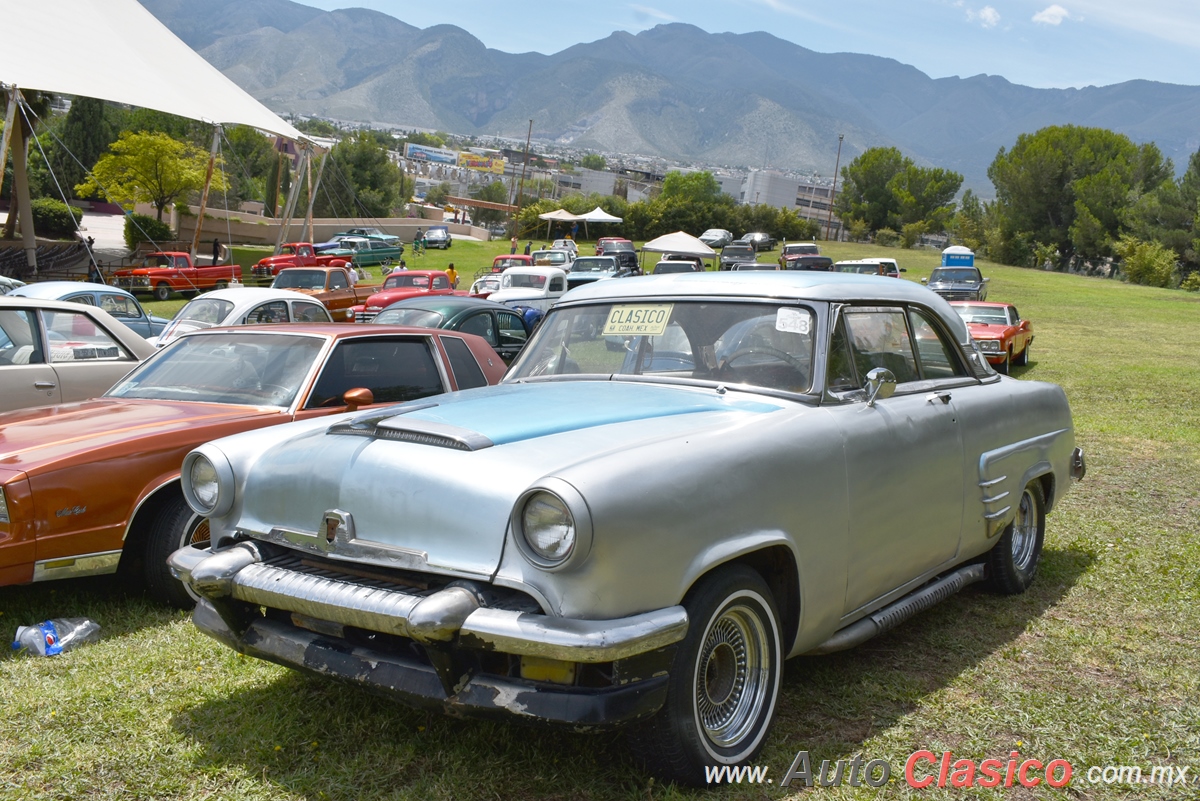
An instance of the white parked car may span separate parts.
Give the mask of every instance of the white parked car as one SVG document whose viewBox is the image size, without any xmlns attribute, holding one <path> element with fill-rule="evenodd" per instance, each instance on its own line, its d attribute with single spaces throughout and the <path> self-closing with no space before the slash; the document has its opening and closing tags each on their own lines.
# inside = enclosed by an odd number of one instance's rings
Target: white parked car
<svg viewBox="0 0 1200 801">
<path fill-rule="evenodd" d="M 568 252 L 572 261 L 578 257 L 578 248 L 576 242 L 571 239 L 557 239 L 552 243 L 551 250 L 562 250 Z"/>
<path fill-rule="evenodd" d="M 536 267 L 512 267 L 501 274 L 501 289 L 489 295 L 489 299 L 510 306 L 532 307 L 544 312 L 567 291 L 567 278 L 564 270 L 553 267 Z"/>
<path fill-rule="evenodd" d="M 290 290 L 254 287 L 235 287 L 205 293 L 185 305 L 154 342 L 160 348 L 187 332 L 213 327 L 286 322 L 332 322 L 329 313 L 321 303 L 301 293 Z"/>
</svg>

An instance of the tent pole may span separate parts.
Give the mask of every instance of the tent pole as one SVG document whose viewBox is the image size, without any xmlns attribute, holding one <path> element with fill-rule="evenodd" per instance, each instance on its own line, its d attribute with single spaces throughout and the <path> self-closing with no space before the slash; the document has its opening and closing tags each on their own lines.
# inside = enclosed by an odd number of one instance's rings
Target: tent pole
<svg viewBox="0 0 1200 801">
<path fill-rule="evenodd" d="M 309 166 L 309 179 L 312 184 L 310 191 L 310 195 L 307 207 L 304 228 L 304 234 L 302 238 L 307 242 L 313 242 L 313 213 L 317 188 L 319 187 L 324 166 L 330 151 L 326 150 L 322 155 L 319 165 L 315 182 L 312 181 L 311 170 L 311 162 Z"/>
<path fill-rule="evenodd" d="M 21 231 L 27 264 L 31 269 L 34 279 L 38 274 L 38 269 L 36 253 L 37 247 L 29 189 L 27 169 L 27 145 L 21 120 L 15 120 L 13 126 L 13 131 L 11 141 L 15 198 L 18 208 L 18 221 Z"/>
<path fill-rule="evenodd" d="M 275 249 L 275 255 L 279 254 L 287 236 L 290 230 L 290 224 L 298 198 L 300 186 L 302 182 L 299 177 L 307 162 L 309 151 L 306 146 L 301 152 L 301 161 L 296 170 L 297 178 L 292 185 L 287 199 Z"/>
<path fill-rule="evenodd" d="M 214 127 L 213 137 L 204 185 L 201 194 L 198 214 L 190 253 L 192 264 L 196 263 L 198 249 L 206 206 L 214 171 L 215 161 L 222 127 L 217 123 Z"/>
</svg>

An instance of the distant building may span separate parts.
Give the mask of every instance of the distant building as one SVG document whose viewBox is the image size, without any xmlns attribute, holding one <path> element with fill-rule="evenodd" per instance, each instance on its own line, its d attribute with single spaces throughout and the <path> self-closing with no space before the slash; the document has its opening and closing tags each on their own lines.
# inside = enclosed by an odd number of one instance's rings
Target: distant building
<svg viewBox="0 0 1200 801">
<path fill-rule="evenodd" d="M 756 170 L 750 172 L 742 186 L 741 202 L 748 205 L 766 205 L 782 208 L 793 208 L 797 195 L 798 182 L 795 178 L 772 170 Z"/>
<path fill-rule="evenodd" d="M 577 168 L 570 173 L 564 172 L 558 173 L 555 179 L 559 196 L 570 193 L 612 195 L 614 191 L 617 177 L 616 173 L 581 168 Z"/>
</svg>

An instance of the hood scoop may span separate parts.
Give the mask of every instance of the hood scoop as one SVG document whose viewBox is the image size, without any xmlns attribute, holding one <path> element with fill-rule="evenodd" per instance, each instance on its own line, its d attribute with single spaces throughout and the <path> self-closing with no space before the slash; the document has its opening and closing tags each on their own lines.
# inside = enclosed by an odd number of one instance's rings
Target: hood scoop
<svg viewBox="0 0 1200 801">
<path fill-rule="evenodd" d="M 347 435 L 408 442 L 465 451 L 474 451 L 492 447 L 494 443 L 488 437 L 470 429 L 433 421 L 402 417 L 407 413 L 435 407 L 437 403 L 424 403 L 398 409 L 390 409 L 383 413 L 375 412 L 330 427 L 326 433 L 333 435 Z"/>
</svg>

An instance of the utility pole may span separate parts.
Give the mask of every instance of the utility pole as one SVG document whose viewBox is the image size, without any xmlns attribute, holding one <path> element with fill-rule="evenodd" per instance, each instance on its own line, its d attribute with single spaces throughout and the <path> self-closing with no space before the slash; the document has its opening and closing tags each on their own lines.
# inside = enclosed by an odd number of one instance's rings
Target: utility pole
<svg viewBox="0 0 1200 801">
<path fill-rule="evenodd" d="M 520 183 L 520 187 L 517 194 L 517 209 L 513 221 L 512 235 L 517 236 L 518 232 L 519 220 L 525 175 L 528 163 L 533 119 L 530 119 L 522 167 Z"/>
<path fill-rule="evenodd" d="M 829 240 L 832 230 L 832 219 L 834 204 L 836 197 L 836 187 L 840 162 L 840 155 L 844 134 L 838 134 L 838 145 L 837 156 L 833 178 L 833 184 L 831 192 L 830 203 L 827 221 L 826 241 Z"/>
</svg>

